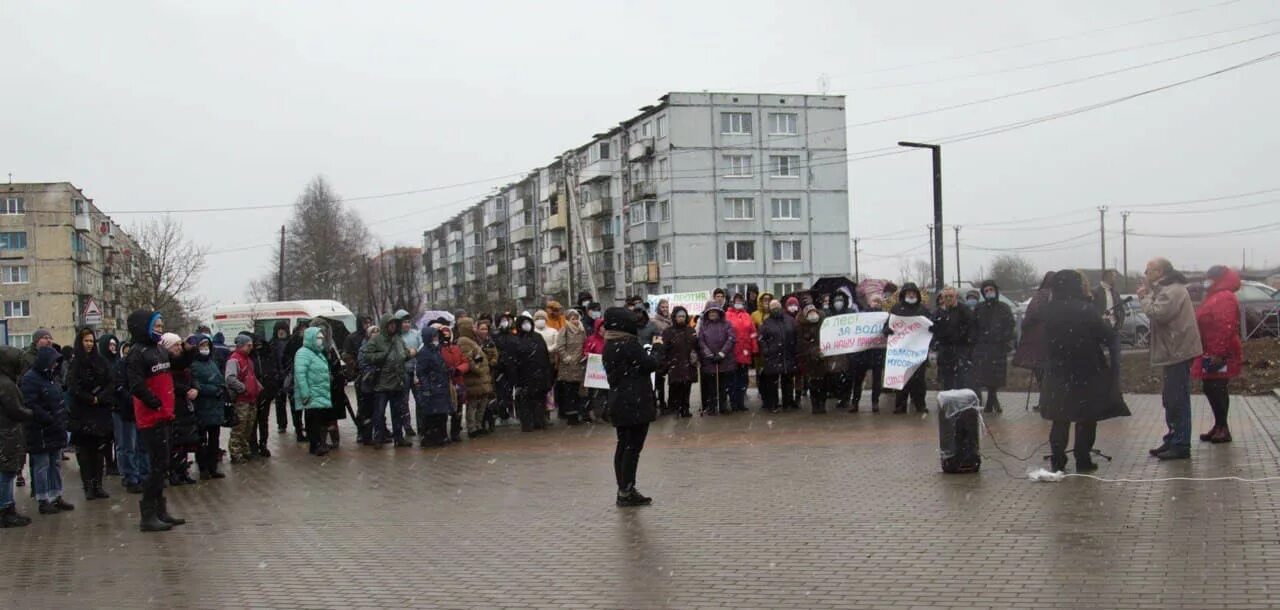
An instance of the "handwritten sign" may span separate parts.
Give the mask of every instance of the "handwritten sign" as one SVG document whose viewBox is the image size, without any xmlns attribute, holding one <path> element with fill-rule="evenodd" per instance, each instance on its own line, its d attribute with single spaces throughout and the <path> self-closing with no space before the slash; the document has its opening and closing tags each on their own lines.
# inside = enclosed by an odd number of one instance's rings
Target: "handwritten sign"
<svg viewBox="0 0 1280 610">
<path fill-rule="evenodd" d="M 870 312 L 831 316 L 823 320 L 820 330 L 820 347 L 824 356 L 830 356 L 861 352 L 869 349 L 886 348 L 887 342 L 883 330 L 890 314 L 883 312 Z"/>
<path fill-rule="evenodd" d="M 932 334 L 930 330 L 932 323 L 927 317 L 921 316 L 902 317 L 894 315 L 889 315 L 889 327 L 894 333 L 888 337 L 884 378 L 884 388 L 889 389 L 901 390 L 917 369 L 927 360 Z"/>
<path fill-rule="evenodd" d="M 703 312 L 706 302 L 711 299 L 711 292 L 705 290 L 688 292 L 649 295 L 645 298 L 650 307 L 651 314 L 656 313 L 659 300 L 667 299 L 671 312 L 677 307 L 684 307 L 691 317 L 699 315 Z"/>
<path fill-rule="evenodd" d="M 610 388 L 603 363 L 602 355 L 598 354 L 589 354 L 588 356 L 584 381 L 584 387 L 588 388 L 603 389 L 608 390 Z"/>
</svg>

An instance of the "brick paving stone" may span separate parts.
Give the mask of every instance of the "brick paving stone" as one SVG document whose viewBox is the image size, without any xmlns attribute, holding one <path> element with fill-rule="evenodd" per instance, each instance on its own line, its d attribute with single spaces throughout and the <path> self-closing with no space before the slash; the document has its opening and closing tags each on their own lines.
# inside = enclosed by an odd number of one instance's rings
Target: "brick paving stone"
<svg viewBox="0 0 1280 610">
<path fill-rule="evenodd" d="M 596 425 L 525 434 L 507 427 L 490 437 L 437 450 L 359 448 L 349 444 L 324 459 L 313 458 L 288 435 L 272 435 L 274 458 L 228 468 L 228 479 L 169 490 L 171 510 L 191 522 L 166 534 L 137 532 L 137 500 L 110 481 L 111 500 L 85 504 L 79 494 L 75 462 L 64 462 L 64 477 L 76 512 L 39 517 L 20 488 L 20 508 L 36 520 L 29 528 L 0 531 L 0 607 L 142 608 L 388 608 L 778 608 L 1275 607 L 1270 579 L 1280 565 L 1280 483 L 1188 482 L 1118 484 L 1071 478 L 1053 485 L 1017 479 L 1043 462 L 1048 424 L 1010 399 L 1011 410 L 987 421 L 1005 451 L 1032 458 L 1024 463 L 998 452 L 989 438 L 983 438 L 984 468 L 977 476 L 950 476 L 939 473 L 934 415 L 759 413 L 712 418 L 662 419 L 652 428 L 640 468 L 640 488 L 657 499 L 651 507 L 623 510 L 612 506 L 612 428 Z M 1145 454 L 1165 429 L 1158 396 L 1129 396 L 1132 418 L 1101 423 L 1098 446 L 1115 460 L 1101 462 L 1100 477 L 1280 476 L 1280 405 L 1273 397 L 1233 398 L 1234 444 L 1197 444 L 1190 462 L 1160 463 Z M 1195 397 L 1196 434 L 1210 426 L 1207 403 Z"/>
</svg>

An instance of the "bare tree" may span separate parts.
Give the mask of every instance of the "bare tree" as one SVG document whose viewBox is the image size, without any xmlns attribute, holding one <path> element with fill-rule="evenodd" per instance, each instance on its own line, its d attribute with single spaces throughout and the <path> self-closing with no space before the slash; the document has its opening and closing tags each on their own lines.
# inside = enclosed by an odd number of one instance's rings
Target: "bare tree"
<svg viewBox="0 0 1280 610">
<path fill-rule="evenodd" d="M 1036 267 L 1026 258 L 1016 254 L 1001 254 L 992 261 L 991 279 L 1003 290 L 1016 290 L 1035 286 L 1038 280 Z"/>
<path fill-rule="evenodd" d="M 127 289 L 129 293 L 127 301 L 155 309 L 165 314 L 169 329 L 190 330 L 197 324 L 195 317 L 204 306 L 203 302 L 194 292 L 206 263 L 207 246 L 194 243 L 184 235 L 181 224 L 171 216 L 167 215 L 133 226 L 130 230 L 141 251 L 134 266 L 134 276 Z"/>
<path fill-rule="evenodd" d="M 381 252 L 375 260 L 373 266 L 373 271 L 376 275 L 375 288 L 375 305 L 381 311 L 386 312 L 403 309 L 415 315 L 420 312 L 423 305 L 423 290 L 422 252 L 420 248 L 406 247 L 396 247 Z"/>
</svg>

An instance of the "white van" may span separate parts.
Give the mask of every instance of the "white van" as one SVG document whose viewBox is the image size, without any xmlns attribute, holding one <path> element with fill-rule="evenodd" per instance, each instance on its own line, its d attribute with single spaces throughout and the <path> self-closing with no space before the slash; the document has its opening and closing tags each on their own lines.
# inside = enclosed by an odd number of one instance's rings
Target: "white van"
<svg viewBox="0 0 1280 610">
<path fill-rule="evenodd" d="M 299 323 L 306 323 L 315 318 L 322 316 L 329 319 L 341 321 L 348 332 L 355 332 L 357 321 L 355 315 L 347 308 L 338 302 L 331 300 L 303 300 L 299 301 L 270 302 L 216 306 L 210 313 L 210 328 L 213 333 L 222 333 L 229 341 L 242 331 L 250 331 L 271 339 L 276 322 L 286 321 L 291 332 Z"/>
</svg>

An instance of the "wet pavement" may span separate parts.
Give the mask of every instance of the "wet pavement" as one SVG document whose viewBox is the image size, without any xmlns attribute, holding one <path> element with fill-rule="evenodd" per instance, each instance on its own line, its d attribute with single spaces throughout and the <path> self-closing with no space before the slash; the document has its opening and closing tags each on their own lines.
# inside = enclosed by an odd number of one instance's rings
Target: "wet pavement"
<svg viewBox="0 0 1280 610">
<path fill-rule="evenodd" d="M 1048 425 L 1010 394 L 1007 414 L 987 420 L 1005 451 L 1034 459 L 1019 463 L 983 439 L 984 467 L 978 475 L 942 475 L 938 467 L 934 416 L 833 412 L 823 416 L 750 412 L 726 417 L 659 420 L 651 431 L 640 465 L 640 489 L 656 499 L 650 507 L 620 509 L 613 506 L 612 428 L 600 425 L 523 434 L 516 428 L 442 449 L 367 449 L 348 444 L 326 458 L 313 458 L 288 435 L 272 435 L 276 457 L 226 469 L 228 479 L 168 490 L 172 512 L 191 521 L 169 533 L 143 534 L 137 530 L 137 499 L 109 480 L 110 500 L 84 503 L 74 462 L 63 462 L 73 513 L 40 517 L 21 487 L 19 507 L 36 521 L 27 528 L 0 531 L 0 605 L 9 608 L 439 607 L 444 608 L 978 608 L 1262 608 L 1280 605 L 1275 576 L 1280 567 L 1280 483 L 1209 482 L 1107 483 L 1073 477 L 1055 484 L 1017 479 L 1041 461 Z M 1145 454 L 1165 430 L 1158 396 L 1132 396 L 1133 417 L 1101 424 L 1098 447 L 1115 458 L 1095 474 L 1109 478 L 1280 476 L 1275 430 L 1280 429 L 1280 410 L 1274 397 L 1233 398 L 1232 445 L 1196 444 L 1192 462 L 1159 463 Z M 1209 427 L 1207 404 L 1195 398 L 1196 434 Z"/>
</svg>

